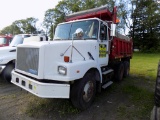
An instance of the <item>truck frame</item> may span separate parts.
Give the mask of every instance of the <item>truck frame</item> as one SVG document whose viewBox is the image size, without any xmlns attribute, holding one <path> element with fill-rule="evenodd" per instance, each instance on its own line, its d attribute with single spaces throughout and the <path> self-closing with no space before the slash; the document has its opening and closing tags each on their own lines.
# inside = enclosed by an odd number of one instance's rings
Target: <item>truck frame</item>
<svg viewBox="0 0 160 120">
<path fill-rule="evenodd" d="M 130 64 L 130 60 L 132 57 L 132 47 L 133 43 L 131 39 L 116 32 L 115 33 L 116 15 L 116 6 L 111 13 L 106 6 L 102 6 L 102 7 L 76 13 L 66 16 L 66 22 L 59 24 L 56 29 L 53 42 L 47 42 L 39 43 L 35 45 L 32 44 L 28 45 L 18 45 L 17 50 L 16 66 L 14 71 L 12 71 L 12 83 L 22 88 L 39 97 L 46 98 L 70 98 L 73 105 L 78 108 L 82 110 L 87 109 L 92 103 L 95 97 L 96 93 L 101 92 L 101 88 L 106 88 L 112 84 L 114 80 L 121 81 L 125 77 L 129 76 Z"/>
</svg>

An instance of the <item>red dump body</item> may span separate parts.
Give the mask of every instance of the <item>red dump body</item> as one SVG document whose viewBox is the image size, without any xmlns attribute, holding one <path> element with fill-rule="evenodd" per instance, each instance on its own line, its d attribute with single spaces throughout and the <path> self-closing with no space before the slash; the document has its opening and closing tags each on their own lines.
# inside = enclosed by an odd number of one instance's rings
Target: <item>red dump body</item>
<svg viewBox="0 0 160 120">
<path fill-rule="evenodd" d="M 67 18 L 64 20 L 69 21 L 82 19 L 93 18 L 98 18 L 104 21 L 111 21 L 115 24 L 116 24 L 117 16 L 117 7 L 114 7 L 113 11 L 111 13 L 109 10 L 107 6 L 103 6 L 101 7 L 87 10 L 74 13 L 65 17 Z M 114 38 L 113 36 L 113 40 L 111 40 L 110 53 L 110 60 L 115 59 L 119 59 L 128 57 L 131 58 L 132 56 L 133 46 L 132 48 L 133 44 L 133 43 L 132 39 L 126 36 L 122 35 L 118 33 L 117 34 Z"/>
<path fill-rule="evenodd" d="M 95 17 L 100 19 L 104 21 L 107 20 L 108 21 L 112 21 L 112 14 L 107 8 L 107 6 L 103 6 L 105 7 L 95 8 L 97 9 L 91 9 L 84 11 L 77 12 L 70 15 L 66 16 L 65 20 L 68 21 L 77 20 L 81 19 L 94 18 Z"/>
<path fill-rule="evenodd" d="M 132 45 L 133 47 L 133 43 L 132 39 L 128 40 L 128 41 L 123 39 L 117 38 L 119 37 L 114 37 L 114 38 L 111 42 L 111 49 L 110 56 L 110 60 L 115 59 L 123 58 L 130 57 L 131 59 L 132 56 L 133 49 Z"/>
<path fill-rule="evenodd" d="M 10 43 L 13 37 L 14 36 L 8 35 L 0 35 L 0 47 L 9 46 Z"/>
</svg>

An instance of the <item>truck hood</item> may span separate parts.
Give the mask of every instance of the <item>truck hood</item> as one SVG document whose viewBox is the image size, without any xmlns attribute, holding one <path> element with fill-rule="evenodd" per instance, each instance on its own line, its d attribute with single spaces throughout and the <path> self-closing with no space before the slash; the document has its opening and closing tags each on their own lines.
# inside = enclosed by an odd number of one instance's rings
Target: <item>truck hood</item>
<svg viewBox="0 0 160 120">
<path fill-rule="evenodd" d="M 72 56 L 72 57 L 74 61 L 76 60 L 80 60 L 89 59 L 88 52 L 92 52 L 93 51 L 91 47 L 95 46 L 96 41 L 94 39 L 95 43 L 92 40 L 92 43 L 90 39 L 90 41 L 84 40 L 77 40 L 73 41 L 73 50 L 72 49 L 72 41 L 70 40 L 66 40 L 62 41 L 62 40 L 60 41 L 51 41 L 39 42 L 34 44 L 33 42 L 31 43 L 22 44 L 17 46 L 19 48 L 23 47 L 26 48 L 38 48 L 42 50 L 43 49 L 45 55 L 44 58 L 49 59 L 53 58 L 55 62 L 56 61 L 60 61 L 58 60 L 62 61 L 63 60 L 63 56 L 69 56 L 71 59 L 71 51 L 73 51 L 73 55 Z M 51 56 L 52 54 L 52 58 Z"/>
<path fill-rule="evenodd" d="M 32 47 L 41 48 L 39 47 L 44 46 L 52 43 L 49 41 L 45 41 L 39 42 L 31 41 L 33 42 L 28 42 L 21 44 L 17 45 L 17 47 Z"/>
<path fill-rule="evenodd" d="M 10 52 L 14 52 L 12 51 L 16 52 L 16 47 L 12 47 L 8 46 L 6 47 L 4 47 L 0 48 L 0 57 L 2 53 L 3 54 Z"/>
<path fill-rule="evenodd" d="M 10 61 L 16 58 L 16 47 L 12 47 L 8 46 L 6 47 L 1 47 L 0 50 L 0 64 L 6 64 Z"/>
<path fill-rule="evenodd" d="M 17 71 L 27 75 L 32 75 L 30 76 L 35 77 L 38 79 L 57 79 L 56 76 L 58 76 L 57 69 L 58 66 L 65 66 L 71 64 L 71 63 L 76 64 L 86 61 L 93 61 L 88 53 L 90 53 L 96 62 L 96 59 L 98 55 L 98 50 L 97 52 L 98 46 L 97 41 L 95 40 L 77 40 L 73 41 L 73 45 L 74 47 L 72 49 L 72 41 L 70 40 L 65 40 L 63 41 L 41 42 L 36 44 L 27 44 L 19 45 L 17 49 L 17 52 L 20 54 L 17 54 L 17 62 L 21 63 L 22 64 L 17 64 L 16 69 Z M 64 61 L 64 56 L 65 56 L 69 57 L 69 61 L 67 62 Z M 31 66 L 35 65 L 35 67 L 34 68 Z M 35 61 L 39 60 L 36 63 Z M 27 66 L 28 66 L 28 68 L 24 67 Z M 37 77 L 37 73 L 38 71 L 38 75 Z M 25 52 L 20 52 L 23 51 Z M 20 57 L 23 56 L 25 57 Z M 38 49 L 38 53 L 37 51 Z"/>
<path fill-rule="evenodd" d="M 55 61 L 55 58 L 60 59 L 57 61 L 63 61 L 64 56 L 69 56 L 71 60 L 71 50 L 72 52 L 72 60 L 76 61 L 78 60 L 82 61 L 87 59 L 89 59 L 88 52 L 94 52 L 90 50 L 94 50 L 91 48 L 96 45 L 96 41 L 95 43 L 90 41 L 82 40 L 75 40 L 77 41 L 73 41 L 73 46 L 74 46 L 72 49 L 72 41 L 54 41 L 49 43 L 51 44 L 46 45 L 45 48 L 45 53 L 47 53 L 51 52 L 52 51 L 54 57 L 53 57 Z M 51 58 L 48 55 L 48 54 L 45 55 L 47 56 L 44 57 L 49 58 L 47 57 Z"/>
<path fill-rule="evenodd" d="M 43 70 L 44 70 L 41 74 L 43 73 L 45 75 L 44 77 L 48 79 L 57 79 L 55 76 L 58 76 L 57 71 L 57 67 L 60 66 L 64 66 L 68 65 L 72 63 L 74 64 L 78 64 L 85 61 L 91 60 L 89 54 L 87 53 L 90 53 L 95 60 L 95 62 L 98 55 L 98 53 L 96 49 L 98 49 L 97 42 L 96 40 L 77 40 L 73 41 L 73 49 L 72 47 L 72 41 L 59 41 L 51 42 L 50 45 L 47 45 L 45 46 L 44 59 L 45 62 L 41 62 L 41 65 L 44 64 Z M 68 56 L 69 58 L 69 62 L 65 62 L 64 60 L 64 56 Z M 55 77 L 53 78 L 51 77 L 53 76 Z"/>
</svg>

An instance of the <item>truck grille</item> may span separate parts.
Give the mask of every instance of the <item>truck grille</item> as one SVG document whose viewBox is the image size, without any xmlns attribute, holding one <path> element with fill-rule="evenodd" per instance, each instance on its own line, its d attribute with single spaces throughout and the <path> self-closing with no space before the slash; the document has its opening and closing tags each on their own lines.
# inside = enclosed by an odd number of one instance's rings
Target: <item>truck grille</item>
<svg viewBox="0 0 160 120">
<path fill-rule="evenodd" d="M 23 71 L 36 75 L 38 75 L 38 71 L 39 57 L 39 48 L 17 48 L 17 56 L 16 69 L 18 69 L 22 71 Z"/>
</svg>

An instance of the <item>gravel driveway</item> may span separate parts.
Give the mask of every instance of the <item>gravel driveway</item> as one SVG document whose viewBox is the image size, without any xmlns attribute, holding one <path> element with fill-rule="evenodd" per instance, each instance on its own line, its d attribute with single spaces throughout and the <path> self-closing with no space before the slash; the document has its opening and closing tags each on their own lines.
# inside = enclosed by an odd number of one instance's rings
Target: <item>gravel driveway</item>
<svg viewBox="0 0 160 120">
<path fill-rule="evenodd" d="M 65 112 L 70 109 L 71 104 L 68 105 L 68 108 L 63 108 L 62 103 L 63 105 L 68 102 L 69 102 L 69 100 L 61 99 L 45 99 L 39 98 L 31 94 L 12 84 L 10 84 L 4 81 L 0 78 L 0 120 L 123 120 L 124 118 L 119 115 L 119 111 L 121 106 L 125 106 L 130 109 L 136 109 L 133 104 L 129 101 L 129 97 L 120 90 L 122 84 L 126 82 L 126 81 L 121 82 L 123 83 L 117 83 L 118 88 L 114 89 L 114 86 L 108 88 L 101 93 L 96 95 L 96 98 L 94 102 L 90 108 L 84 111 L 81 111 L 77 113 L 73 112 Z M 40 100 L 41 102 L 42 100 L 48 103 L 45 106 L 45 103 L 38 106 Z M 147 117 L 143 120 L 149 120 L 148 114 Z M 32 113 L 34 113 L 32 115 L 26 111 L 28 111 L 28 110 Z M 38 109 L 42 109 L 42 112 L 36 112 L 40 110 Z M 33 106 L 37 104 L 38 107 Z"/>
</svg>

